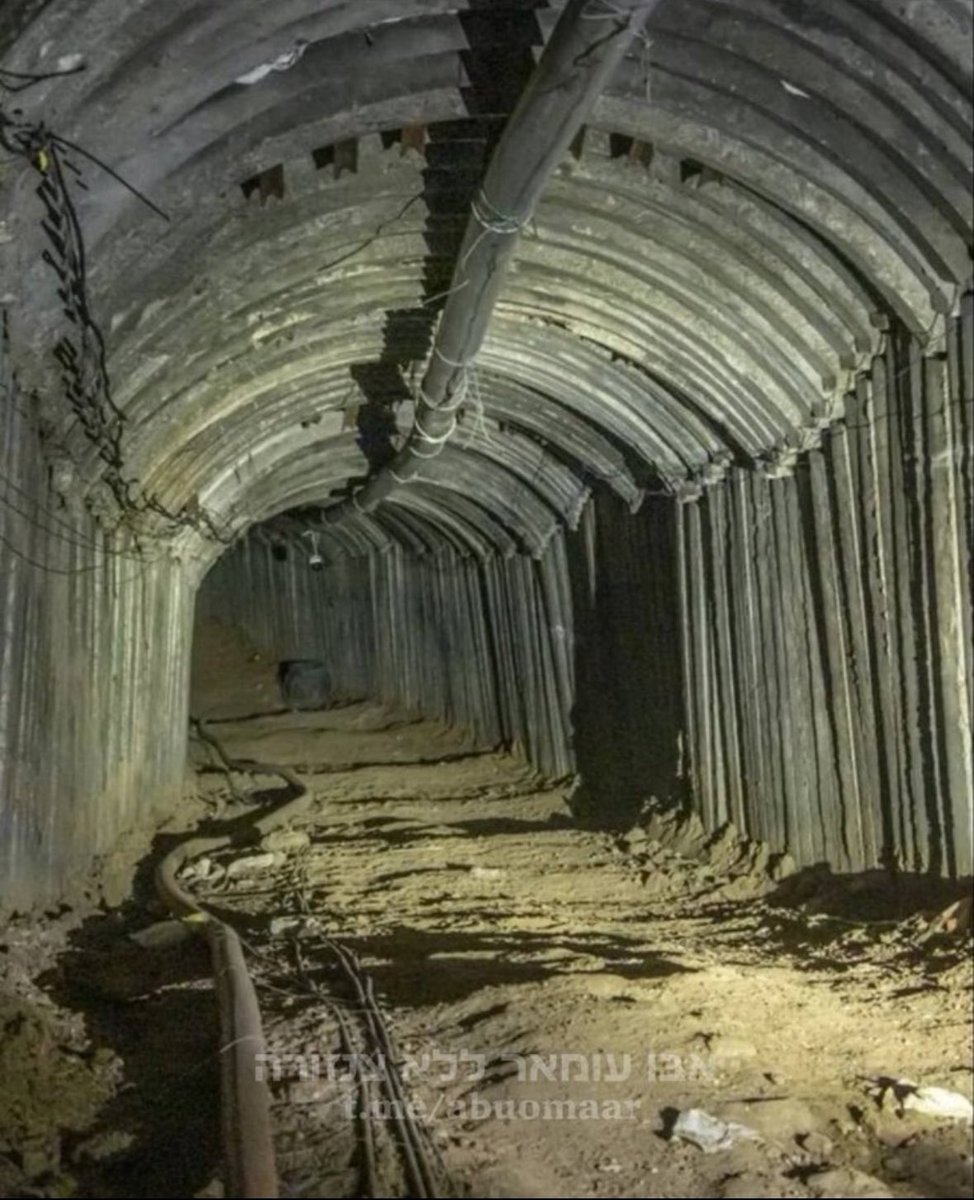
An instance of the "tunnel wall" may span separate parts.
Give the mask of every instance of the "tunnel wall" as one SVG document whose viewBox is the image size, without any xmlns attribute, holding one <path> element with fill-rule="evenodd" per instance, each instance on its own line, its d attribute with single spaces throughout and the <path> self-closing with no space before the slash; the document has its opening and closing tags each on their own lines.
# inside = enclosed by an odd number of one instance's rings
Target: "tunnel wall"
<svg viewBox="0 0 974 1200">
<path fill-rule="evenodd" d="M 4 344 L 0 342 L 0 912 L 73 898 L 85 887 L 93 860 L 103 858 L 100 880 L 107 889 L 124 885 L 127 875 L 113 859 L 121 836 L 178 793 L 184 776 L 189 620 L 191 606 L 180 566 L 168 558 L 139 557 L 135 549 L 107 536 L 85 510 L 71 512 L 50 487 L 31 398 L 19 391 L 10 369 Z"/>
<path fill-rule="evenodd" d="M 243 628 L 256 644 L 279 659 L 312 657 L 326 660 L 338 697 L 372 696 L 417 713 L 466 726 L 485 742 L 508 744 L 553 779 L 577 770 L 582 784 L 572 801 L 579 815 L 605 825 L 623 824 L 651 794 L 669 801 L 685 787 L 680 777 L 683 730 L 678 579 L 676 573 L 676 510 L 671 501 L 650 498 L 637 516 L 607 491 L 588 503 L 577 531 L 556 534 L 542 556 L 471 558 L 446 550 L 434 557 L 418 558 L 396 546 L 372 555 L 336 558 L 322 573 L 312 572 L 300 552 L 280 562 L 264 539 L 253 535 L 223 557 L 204 581 L 197 603 L 197 618 L 226 620 Z"/>
<path fill-rule="evenodd" d="M 223 557 L 203 582 L 198 601 L 198 617 L 228 620 L 244 629 L 256 644 L 279 659 L 313 657 L 327 661 L 337 696 L 352 698 L 370 696 L 412 712 L 469 728 L 483 743 L 505 743 L 523 751 L 547 776 L 560 777 L 572 769 L 570 729 L 573 683 L 570 604 L 564 536 L 558 532 L 540 560 L 522 556 L 474 559 L 446 549 L 434 556 L 415 557 L 396 545 L 371 555 L 338 558 L 321 573 L 311 572 L 304 557 L 292 552 L 284 563 L 275 559 L 268 544 L 253 536 Z"/>
<path fill-rule="evenodd" d="M 968 294 L 960 317 L 951 323 L 946 356 L 924 357 L 907 337 L 894 333 L 846 403 L 844 419 L 782 479 L 739 470 L 699 501 L 679 508 L 679 533 L 684 655 L 694 795 L 709 828 L 730 820 L 741 830 L 790 851 L 801 865 L 823 860 L 848 869 L 897 864 L 903 870 L 971 874 L 971 493 L 972 313 Z"/>
<path fill-rule="evenodd" d="M 741 833 L 791 853 L 800 866 L 825 861 L 848 871 L 879 866 L 952 875 L 971 874 L 971 465 L 972 315 L 969 295 L 948 330 L 945 354 L 924 354 L 906 333 L 894 327 L 818 447 L 766 471 L 737 469 L 689 503 L 648 495 L 636 515 L 608 492 L 596 492 L 575 531 L 556 535 L 543 555 L 478 560 L 447 551 L 419 559 L 399 547 L 337 563 L 317 576 L 299 554 L 281 565 L 257 537 L 226 557 L 204 586 L 204 608 L 230 615 L 281 656 L 323 655 L 347 695 L 373 695 L 520 748 L 552 777 L 577 770 L 576 812 L 606 825 L 626 823 L 647 799 L 692 803 L 712 831 L 731 821 Z"/>
<path fill-rule="evenodd" d="M 684 800 L 684 713 L 680 635 L 676 508 L 671 499 L 648 496 L 635 515 L 612 493 L 600 491 L 590 500 L 577 530 L 569 538 L 569 562 L 574 626 L 576 692 L 573 709 L 574 755 L 581 786 L 572 803 L 578 816 L 609 826 L 631 823 L 646 800 L 667 804 Z"/>
</svg>

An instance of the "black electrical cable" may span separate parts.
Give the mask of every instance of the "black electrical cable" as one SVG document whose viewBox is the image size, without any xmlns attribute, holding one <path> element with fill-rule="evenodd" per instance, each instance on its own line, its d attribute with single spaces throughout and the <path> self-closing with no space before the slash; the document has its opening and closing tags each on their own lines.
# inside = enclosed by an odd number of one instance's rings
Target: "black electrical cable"
<svg viewBox="0 0 974 1200">
<path fill-rule="evenodd" d="M 51 566 L 31 557 L 9 540 L 4 533 L 0 531 L 0 543 L 8 549 L 14 556 L 28 565 L 49 574 L 60 576 L 75 576 L 106 569 L 105 560 L 72 568 L 63 568 Z M 118 582 L 123 585 L 141 578 L 149 567 L 159 559 L 144 559 L 141 568 Z"/>
<path fill-rule="evenodd" d="M 79 329 L 77 345 L 68 334 L 60 339 L 54 352 L 61 369 L 65 392 L 84 435 L 95 446 L 105 467 L 101 475 L 122 512 L 153 513 L 170 522 L 170 532 L 180 528 L 192 528 L 227 546 L 234 540 L 204 511 L 170 510 L 158 497 L 145 493 L 132 497 L 138 481 L 126 478 L 121 438 L 125 415 L 113 398 L 104 336 L 90 309 L 84 236 L 64 171 L 69 169 L 83 186 L 80 169 L 64 156 L 65 151 L 76 151 L 100 167 L 167 221 L 168 216 L 110 167 L 82 147 L 47 130 L 43 125 L 32 125 L 12 119 L 0 110 L 0 142 L 8 151 L 26 160 L 43 178 L 36 191 L 45 208 L 47 217 L 41 223 L 53 250 L 45 250 L 42 257 L 58 277 L 64 315 Z"/>
<path fill-rule="evenodd" d="M 38 520 L 3 494 L 0 494 L 0 503 L 36 529 L 74 548 L 113 557 L 123 558 L 133 561 L 144 561 L 144 554 L 104 547 L 92 540 L 86 539 L 83 534 L 77 534 L 76 531 L 66 532 L 54 526 L 47 525 Z M 11 485 L 10 481 L 0 474 L 0 483 Z M 65 522 L 64 530 L 71 529 Z"/>
<path fill-rule="evenodd" d="M 55 71 L 38 73 L 20 72 L 0 67 L 0 88 L 10 93 L 18 93 L 45 81 L 77 74 L 87 69 L 84 63 L 80 63 L 72 67 Z M 10 78 L 19 82 L 12 84 L 7 82 Z"/>
</svg>

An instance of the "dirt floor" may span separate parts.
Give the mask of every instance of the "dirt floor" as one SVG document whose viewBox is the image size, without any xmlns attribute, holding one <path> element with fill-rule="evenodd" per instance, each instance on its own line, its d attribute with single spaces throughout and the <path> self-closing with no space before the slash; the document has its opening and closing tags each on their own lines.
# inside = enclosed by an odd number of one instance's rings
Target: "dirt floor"
<svg viewBox="0 0 974 1200">
<path fill-rule="evenodd" d="M 204 902 L 229 915 L 245 938 L 266 1022 L 277 1154 L 284 1196 L 358 1196 L 362 1087 L 348 1077 L 342 1021 L 355 1008 L 342 998 L 335 943 L 357 954 L 387 1017 L 414 1111 L 424 1122 L 449 1181 L 445 1196 L 968 1196 L 973 1188 L 971 1127 L 962 1105 L 972 1092 L 971 935 L 926 935 L 930 916 L 961 892 L 871 873 L 847 879 L 793 867 L 728 832 L 708 839 L 692 818 L 649 812 L 625 838 L 575 827 L 567 789 L 547 787 L 524 764 L 448 729 L 364 702 L 302 714 L 282 711 L 272 666 L 217 626 L 200 638 L 193 707 L 228 756 L 294 765 L 315 796 L 309 815 L 254 847 L 201 859 L 183 878 Z M 75 913 L 10 927 L 0 946 L 0 1069 L 0 1195 L 221 1195 L 214 1015 L 206 953 L 195 941 L 146 949 L 128 936 L 156 921 L 147 863 L 128 905 L 79 920 Z M 274 781 L 223 771 L 208 742 L 192 742 L 196 781 L 185 808 L 157 838 L 156 855 L 196 825 L 212 825 L 272 801 Z M 379 1195 L 405 1195 L 395 1149 L 395 1113 L 376 1111 Z M 956 1117 L 928 1115 L 917 1105 L 958 1105 Z"/>
</svg>

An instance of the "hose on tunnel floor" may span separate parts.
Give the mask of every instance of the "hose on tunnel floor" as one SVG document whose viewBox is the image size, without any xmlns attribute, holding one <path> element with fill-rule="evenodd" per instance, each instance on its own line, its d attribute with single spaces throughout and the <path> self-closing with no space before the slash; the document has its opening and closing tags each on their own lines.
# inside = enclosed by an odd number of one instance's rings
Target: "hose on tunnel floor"
<svg viewBox="0 0 974 1200">
<path fill-rule="evenodd" d="M 178 844 L 163 858 L 156 870 L 156 890 L 171 913 L 208 936 L 220 1011 L 222 1124 L 228 1195 L 247 1197 L 277 1197 L 279 1192 L 271 1129 L 269 1091 L 257 1063 L 266 1051 L 258 1000 L 244 957 L 240 938 L 232 927 L 202 906 L 179 882 L 178 873 L 190 860 L 207 853 L 250 844 L 309 808 L 311 793 L 292 769 L 275 764 L 230 758 L 202 720 L 195 721 L 198 735 L 212 746 L 225 770 L 280 777 L 295 794 L 259 819 L 231 834 L 191 838 Z M 412 1197 L 433 1199 L 450 1193 L 444 1165 L 426 1129 L 413 1115 L 398 1065 L 402 1058 L 375 997 L 373 986 L 354 952 L 327 936 L 323 942 L 332 951 L 353 991 L 364 1034 L 377 1052 L 376 1059 L 382 1066 L 380 1083 L 399 1118 L 393 1124 Z M 370 1196 L 378 1196 L 378 1167 L 369 1080 L 359 1071 L 359 1133 L 363 1155 L 363 1177 Z M 346 1053 L 353 1054 L 354 1035 L 339 1006 L 333 1005 Z"/>
<path fill-rule="evenodd" d="M 178 844 L 162 859 L 155 872 L 156 890 L 170 913 L 208 937 L 220 1014 L 221 1102 L 227 1196 L 276 1198 L 279 1194 L 270 1118 L 270 1096 L 262 1071 L 257 1067 L 266 1051 L 259 1004 L 245 961 L 239 936 L 232 927 L 201 906 L 180 884 L 177 873 L 193 858 L 237 845 L 248 845 L 306 810 L 310 804 L 309 790 L 292 770 L 273 764 L 228 759 L 216 739 L 206 732 L 203 721 L 196 722 L 201 737 L 212 745 L 227 769 L 283 778 L 294 795 L 242 830 L 223 835 L 190 838 Z"/>
</svg>

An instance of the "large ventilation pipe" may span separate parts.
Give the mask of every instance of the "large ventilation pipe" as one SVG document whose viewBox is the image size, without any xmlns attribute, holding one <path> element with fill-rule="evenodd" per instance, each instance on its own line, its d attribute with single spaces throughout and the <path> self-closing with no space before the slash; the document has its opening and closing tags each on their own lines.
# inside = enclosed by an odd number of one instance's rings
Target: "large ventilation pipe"
<svg viewBox="0 0 974 1200">
<path fill-rule="evenodd" d="M 569 0 L 528 84 L 499 141 L 471 212 L 425 375 L 418 390 L 415 422 L 405 445 L 393 461 L 372 476 L 351 498 L 330 510 L 329 520 L 340 520 L 351 511 L 371 512 L 396 488 L 415 479 L 425 460 L 437 457 L 452 436 L 467 389 L 467 371 L 481 347 L 522 228 L 529 221 L 549 179 L 589 115 L 598 96 L 659 0 Z"/>
</svg>

